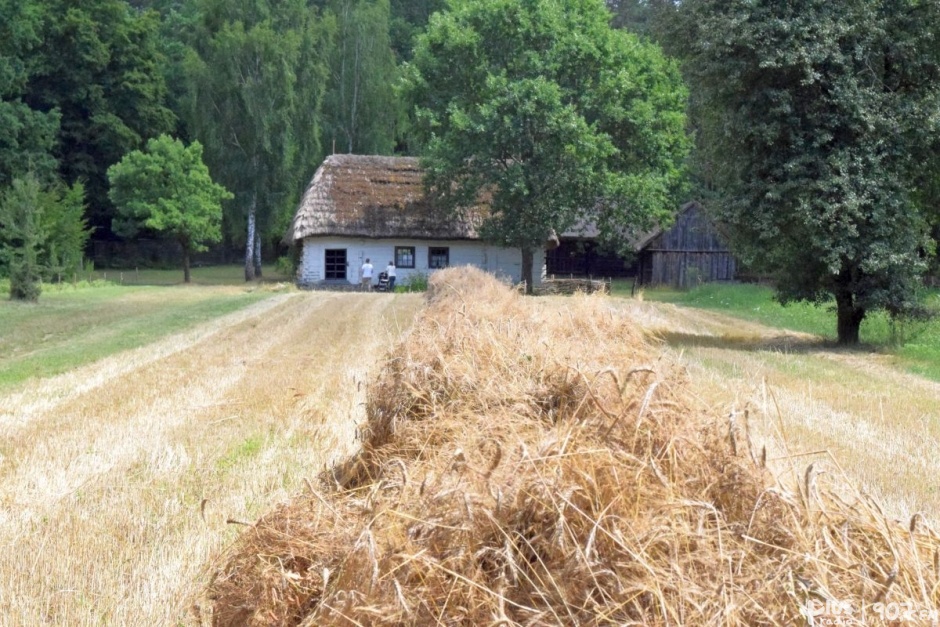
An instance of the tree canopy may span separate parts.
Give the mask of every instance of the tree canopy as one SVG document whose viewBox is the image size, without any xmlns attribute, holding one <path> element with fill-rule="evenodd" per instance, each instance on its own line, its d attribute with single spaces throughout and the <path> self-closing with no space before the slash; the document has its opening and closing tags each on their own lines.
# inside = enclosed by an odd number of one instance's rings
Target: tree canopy
<svg viewBox="0 0 940 627">
<path fill-rule="evenodd" d="M 148 141 L 146 151 L 132 151 L 109 169 L 108 174 L 111 183 L 110 196 L 118 211 L 113 227 L 116 233 L 131 236 L 142 228 L 167 234 L 179 243 L 183 252 L 184 283 L 190 282 L 190 259 L 192 252 L 206 250 L 206 244 L 221 240 L 221 202 L 232 196 L 225 188 L 213 182 L 202 159 L 202 147 L 197 141 L 186 147 L 181 141 L 165 135 Z"/>
<path fill-rule="evenodd" d="M 89 0 L 79 3 L 62 0 L 0 0 L 0 191 L 26 172 L 35 173 L 44 189 L 59 178 L 70 185 L 81 181 L 87 191 L 86 218 L 95 228 L 99 238 L 110 239 L 114 210 L 107 193 L 107 168 L 154 136 L 170 132 L 187 140 L 199 139 L 211 172 L 237 194 L 223 214 L 224 249 L 244 244 L 252 275 L 260 269 L 260 248 L 280 240 L 306 181 L 335 141 L 336 150 L 375 154 L 406 150 L 407 114 L 394 87 L 399 75 L 396 58 L 409 58 L 412 38 L 443 0 L 285 0 Z"/>
<path fill-rule="evenodd" d="M 330 48 L 328 88 L 324 98 L 324 136 L 337 151 L 359 154 L 390 154 L 394 147 L 398 108 L 393 90 L 398 70 L 391 47 L 389 19 L 390 12 L 388 0 L 330 0 L 326 5 L 337 21 L 333 44 Z"/>
<path fill-rule="evenodd" d="M 427 32 L 417 40 L 411 84 L 424 140 L 429 189 L 442 205 L 458 212 L 486 194 L 491 212 L 481 231 L 488 240 L 522 250 L 523 274 L 531 289 L 533 252 L 543 247 L 553 230 L 561 233 L 579 224 L 595 223 L 605 237 L 625 248 L 625 238 L 671 216 L 689 143 L 685 133 L 685 90 L 677 67 L 655 46 L 609 26 L 610 16 L 601 0 L 580 0 L 563 3 L 546 0 L 459 0 L 431 18 Z"/>
<path fill-rule="evenodd" d="M 899 316 L 915 308 L 914 292 L 931 250 L 923 207 L 917 201 L 917 173 L 937 138 L 940 67 L 935 34 L 938 21 L 938 5 L 914 0 L 851 0 L 835 3 L 819 0 L 788 2 L 733 0 L 721 3 L 691 0 L 670 7 L 668 38 L 682 55 L 695 98 L 701 165 L 718 198 L 710 205 L 727 228 L 738 254 L 753 268 L 774 273 L 780 300 L 836 301 L 839 342 L 858 343 L 859 326 L 869 311 L 881 308 Z"/>
<path fill-rule="evenodd" d="M 42 15 L 36 3 L 19 0 L 0 0 L 0 188 L 10 185 L 13 179 L 30 171 L 47 178 L 55 171 L 56 162 L 52 156 L 52 150 L 59 125 L 59 110 L 42 111 L 33 109 L 23 100 L 28 93 L 27 86 L 31 77 L 37 70 L 42 52 Z"/>
<path fill-rule="evenodd" d="M 41 17 L 38 33 L 43 45 L 34 49 L 22 100 L 35 112 L 57 112 L 61 120 L 54 148 L 60 174 L 69 183 L 83 181 L 87 188 L 91 224 L 106 230 L 110 228 L 111 210 L 107 196 L 106 170 L 128 151 L 141 147 L 148 138 L 173 129 L 176 117 L 166 105 L 166 87 L 161 68 L 162 59 L 158 49 L 158 16 L 151 12 L 139 13 L 122 0 L 87 0 L 77 3 L 66 0 L 26 0 L 27 8 Z"/>
</svg>

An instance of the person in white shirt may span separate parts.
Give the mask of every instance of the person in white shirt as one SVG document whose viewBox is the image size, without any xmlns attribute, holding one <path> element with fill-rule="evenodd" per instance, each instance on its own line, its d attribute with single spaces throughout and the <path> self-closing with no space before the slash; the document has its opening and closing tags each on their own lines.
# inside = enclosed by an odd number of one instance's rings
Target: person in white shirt
<svg viewBox="0 0 940 627">
<path fill-rule="evenodd" d="M 396 277 L 396 269 L 393 261 L 390 261 L 387 266 L 385 271 L 388 279 L 388 292 L 394 292 L 394 289 Z"/>
<path fill-rule="evenodd" d="M 360 286 L 362 290 L 367 290 L 371 289 L 373 273 L 373 266 L 368 257 L 360 268 L 360 276 L 361 282 Z"/>
</svg>

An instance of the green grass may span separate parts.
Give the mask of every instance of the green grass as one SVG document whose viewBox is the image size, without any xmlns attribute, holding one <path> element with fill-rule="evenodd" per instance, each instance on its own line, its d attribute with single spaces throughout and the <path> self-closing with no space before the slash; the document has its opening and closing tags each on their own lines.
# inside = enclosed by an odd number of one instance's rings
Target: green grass
<svg viewBox="0 0 940 627">
<path fill-rule="evenodd" d="M 836 316 L 831 306 L 796 303 L 784 306 L 773 300 L 773 290 L 765 286 L 746 284 L 708 284 L 689 290 L 659 288 L 643 290 L 644 299 L 721 312 L 736 317 L 783 329 L 814 334 L 832 341 L 836 339 Z M 908 370 L 940 381 L 940 318 L 924 322 L 911 321 L 897 322 L 882 312 L 874 312 L 867 316 L 860 329 L 860 338 L 865 348 L 878 350 L 896 356 L 900 365 Z M 922 297 L 929 308 L 940 311 L 940 293 L 931 290 Z M 629 295 L 630 285 L 619 285 L 613 289 L 614 294 Z"/>
<path fill-rule="evenodd" d="M 254 284 L 247 289 L 243 280 L 222 281 L 224 277 L 240 276 L 229 269 L 204 269 L 203 281 L 219 281 L 211 287 L 163 285 L 119 285 L 101 281 L 45 287 L 38 303 L 32 304 L 0 300 L 0 390 L 7 389 L 33 377 L 52 376 L 120 351 L 136 348 L 272 296 L 273 291 L 260 289 Z M 149 271 L 141 280 L 157 281 L 168 279 L 166 271 Z"/>
<path fill-rule="evenodd" d="M 250 436 L 228 452 L 226 455 L 217 460 L 216 466 L 219 471 L 226 472 L 238 464 L 246 461 L 256 456 L 261 452 L 264 442 L 262 436 L 256 434 Z"/>
</svg>

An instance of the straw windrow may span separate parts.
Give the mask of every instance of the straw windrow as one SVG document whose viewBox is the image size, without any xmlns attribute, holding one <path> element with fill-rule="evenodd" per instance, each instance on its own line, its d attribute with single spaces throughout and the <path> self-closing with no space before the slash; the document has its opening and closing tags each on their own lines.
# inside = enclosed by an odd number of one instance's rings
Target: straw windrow
<svg viewBox="0 0 940 627">
<path fill-rule="evenodd" d="M 751 450 L 745 416 L 719 417 L 688 395 L 684 372 L 601 296 L 577 296 L 572 299 L 525 299 L 477 270 L 453 269 L 434 274 L 427 306 L 406 341 L 391 354 L 378 381 L 372 386 L 360 454 L 324 475 L 320 486 L 266 517 L 244 533 L 210 586 L 213 624 L 344 625 L 630 625 L 784 625 L 820 623 L 834 607 L 842 624 L 881 624 L 874 603 L 908 603 L 901 607 L 924 611 L 938 607 L 938 537 L 922 519 L 903 526 L 886 519 L 876 505 L 862 496 L 845 503 L 810 469 L 797 493 L 778 487 Z"/>
</svg>

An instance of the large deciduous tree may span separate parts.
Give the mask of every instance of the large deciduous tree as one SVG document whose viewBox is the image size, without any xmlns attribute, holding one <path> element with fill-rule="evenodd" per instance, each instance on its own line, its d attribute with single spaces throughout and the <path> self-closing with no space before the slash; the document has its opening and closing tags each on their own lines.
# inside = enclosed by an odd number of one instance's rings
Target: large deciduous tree
<svg viewBox="0 0 940 627">
<path fill-rule="evenodd" d="M 839 343 L 857 344 L 861 321 L 875 308 L 901 315 L 915 307 L 914 290 L 931 249 L 915 182 L 938 132 L 940 92 L 937 33 L 940 26 L 938 3 L 915 0 L 796 0 L 784 3 L 771 0 L 688 1 L 667 3 L 666 37 L 686 59 L 687 74 L 694 93 L 701 151 L 700 160 L 719 197 L 712 205 L 732 236 L 736 251 L 752 267 L 775 274 L 780 301 L 835 302 Z"/>
<path fill-rule="evenodd" d="M 427 143 L 424 150 L 428 189 L 440 204 L 459 212 L 487 195 L 491 213 L 481 229 L 487 241 L 521 249 L 524 279 L 531 291 L 534 252 L 544 245 L 553 230 L 563 232 L 578 224 L 595 223 L 606 238 L 625 248 L 625 238 L 671 216 L 689 142 L 685 133 L 685 90 L 677 68 L 657 47 L 609 26 L 610 15 L 601 0 L 454 0 L 446 11 L 433 15 L 426 34 L 418 39 L 410 78 L 419 127 Z"/>
<path fill-rule="evenodd" d="M 218 242 L 221 238 L 221 202 L 232 196 L 225 188 L 213 182 L 202 159 L 202 147 L 197 141 L 186 147 L 181 141 L 166 136 L 149 140 L 145 151 L 133 151 L 109 169 L 108 174 L 111 183 L 110 196 L 119 213 L 113 227 L 116 233 L 132 236 L 141 228 L 168 234 L 180 244 L 183 255 L 184 282 L 190 283 L 190 259 L 193 252 L 207 250 L 206 244 Z"/>
</svg>

